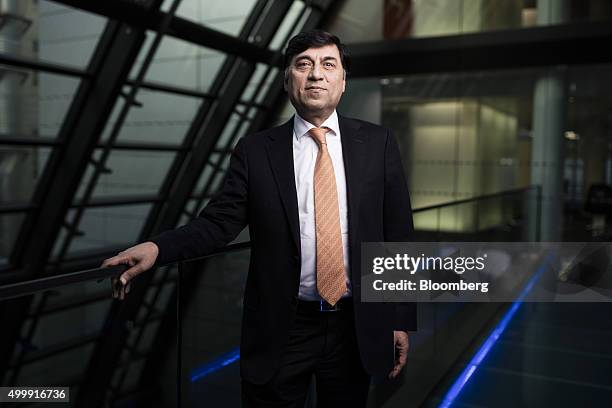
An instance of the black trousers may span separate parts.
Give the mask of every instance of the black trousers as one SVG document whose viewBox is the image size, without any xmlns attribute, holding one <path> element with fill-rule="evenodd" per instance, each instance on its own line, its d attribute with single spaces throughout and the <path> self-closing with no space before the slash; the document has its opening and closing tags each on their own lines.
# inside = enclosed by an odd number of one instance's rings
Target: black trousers
<svg viewBox="0 0 612 408">
<path fill-rule="evenodd" d="M 302 307 L 298 303 L 298 308 L 293 326 L 291 330 L 288 344 L 283 356 L 280 368 L 268 384 L 258 385 L 242 380 L 242 399 L 244 408 L 282 407 L 303 408 L 313 373 L 315 377 L 317 408 L 336 407 L 366 407 L 370 377 L 363 369 L 357 346 L 352 306 L 346 307 L 342 310 L 330 312 L 319 312 Z"/>
</svg>

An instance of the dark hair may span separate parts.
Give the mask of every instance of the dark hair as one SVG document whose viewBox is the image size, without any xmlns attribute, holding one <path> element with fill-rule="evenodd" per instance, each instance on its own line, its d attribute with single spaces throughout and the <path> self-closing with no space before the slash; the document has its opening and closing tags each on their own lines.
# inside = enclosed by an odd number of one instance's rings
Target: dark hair
<svg viewBox="0 0 612 408">
<path fill-rule="evenodd" d="M 348 74 L 350 66 L 350 57 L 345 46 L 337 36 L 322 30 L 311 30 L 309 31 L 301 32 L 291 38 L 285 50 L 284 61 L 284 69 L 288 68 L 294 56 L 295 56 L 310 48 L 317 48 L 333 44 L 338 48 L 342 65 L 346 73 Z"/>
</svg>

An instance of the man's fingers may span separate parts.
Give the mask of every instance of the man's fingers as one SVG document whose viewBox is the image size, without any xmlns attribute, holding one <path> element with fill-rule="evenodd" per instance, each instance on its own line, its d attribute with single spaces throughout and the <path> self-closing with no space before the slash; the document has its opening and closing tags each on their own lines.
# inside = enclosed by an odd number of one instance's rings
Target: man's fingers
<svg viewBox="0 0 612 408">
<path fill-rule="evenodd" d="M 118 280 L 116 277 L 112 277 L 111 280 L 111 285 L 113 299 L 118 297 L 118 290 L 117 286 Z"/>
<path fill-rule="evenodd" d="M 119 291 L 120 295 L 119 298 L 120 300 L 124 300 L 126 297 L 127 293 L 129 293 L 130 284 L 129 281 L 127 285 L 121 285 Z"/>
<path fill-rule="evenodd" d="M 109 258 L 105 259 L 102 264 L 101 267 L 107 267 L 114 266 L 122 264 L 125 264 L 129 262 L 129 257 L 128 257 L 124 255 L 116 255 L 116 256 Z"/>
<path fill-rule="evenodd" d="M 125 272 L 118 277 L 112 277 L 111 280 L 112 292 L 113 298 L 119 298 L 120 300 L 124 299 L 126 294 L 130 292 L 131 288 L 131 279 L 137 275 L 133 271 L 137 268 L 132 268 Z"/>
<path fill-rule="evenodd" d="M 110 258 L 104 261 L 103 265 L 107 266 L 111 266 L 123 264 L 129 264 L 131 267 L 125 271 L 118 277 L 111 278 L 111 282 L 113 294 L 113 298 L 117 298 L 123 301 L 131 289 L 131 280 L 145 270 L 139 263 L 128 257 L 120 256 L 115 256 L 117 257 Z"/>
<path fill-rule="evenodd" d="M 137 265 L 133 266 L 122 273 L 119 278 L 121 282 L 124 286 L 128 284 L 132 279 L 142 272 L 143 268 L 138 264 L 135 264 Z"/>
<path fill-rule="evenodd" d="M 126 296 L 131 290 L 131 281 L 137 274 L 141 272 L 142 268 L 138 266 L 131 268 L 126 271 L 122 274 L 120 276 L 117 280 L 117 285 L 116 285 L 118 293 L 118 297 L 120 300 L 124 300 Z"/>
<path fill-rule="evenodd" d="M 104 260 L 101 267 L 107 267 L 121 265 L 127 265 L 127 269 L 112 280 L 113 297 L 123 300 L 127 294 L 131 289 L 130 281 L 138 275 L 151 268 L 154 264 L 159 252 L 157 246 L 151 242 L 144 242 L 119 253 L 115 256 Z"/>
</svg>

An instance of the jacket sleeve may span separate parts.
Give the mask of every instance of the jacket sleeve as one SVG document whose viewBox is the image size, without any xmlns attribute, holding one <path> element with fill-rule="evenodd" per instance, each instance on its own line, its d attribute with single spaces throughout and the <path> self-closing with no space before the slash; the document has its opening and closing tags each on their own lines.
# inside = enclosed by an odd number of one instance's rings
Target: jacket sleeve
<svg viewBox="0 0 612 408">
<path fill-rule="evenodd" d="M 385 242 L 405 242 L 412 241 L 414 231 L 411 206 L 409 193 L 397 141 L 389 130 L 386 137 L 385 162 L 384 217 L 383 223 Z M 395 303 L 395 330 L 412 331 L 417 330 L 417 303 L 406 303 Z"/>
<path fill-rule="evenodd" d="M 158 246 L 159 254 L 156 263 L 158 265 L 195 257 L 203 256 L 228 244 L 243 230 L 248 223 L 247 199 L 248 195 L 248 168 L 247 157 L 244 146 L 244 139 L 241 139 L 235 147 L 230 160 L 230 164 L 222 187 L 212 198 L 196 219 L 181 227 L 164 232 L 150 240 Z"/>
</svg>

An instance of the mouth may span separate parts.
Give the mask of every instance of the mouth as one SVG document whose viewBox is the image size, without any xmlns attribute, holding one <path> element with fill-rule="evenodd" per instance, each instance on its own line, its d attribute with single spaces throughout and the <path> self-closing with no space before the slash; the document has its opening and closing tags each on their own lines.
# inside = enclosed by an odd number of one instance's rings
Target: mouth
<svg viewBox="0 0 612 408">
<path fill-rule="evenodd" d="M 304 89 L 309 90 L 326 90 L 325 88 L 321 87 L 311 86 L 313 87 L 307 87 Z"/>
</svg>

